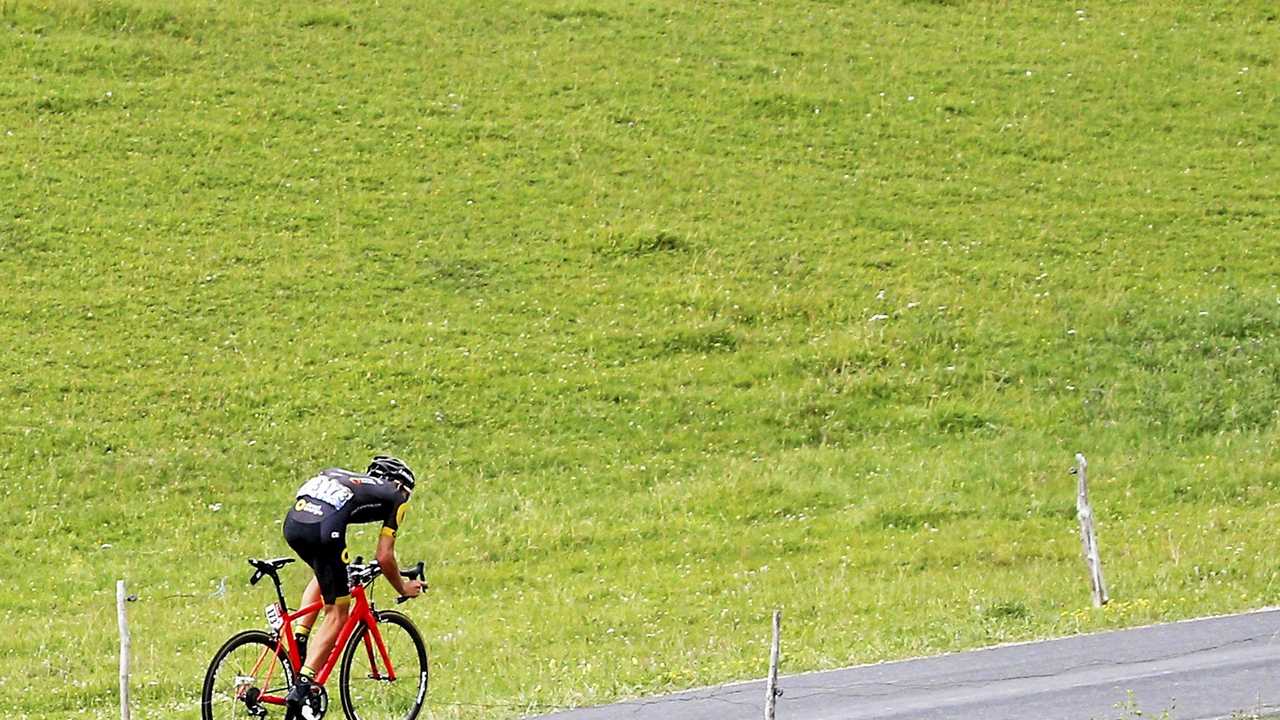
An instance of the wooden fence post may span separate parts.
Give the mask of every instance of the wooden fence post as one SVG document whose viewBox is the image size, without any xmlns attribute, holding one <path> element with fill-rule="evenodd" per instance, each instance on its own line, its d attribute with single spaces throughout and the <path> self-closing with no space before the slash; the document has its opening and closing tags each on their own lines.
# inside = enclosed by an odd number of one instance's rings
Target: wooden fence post
<svg viewBox="0 0 1280 720">
<path fill-rule="evenodd" d="M 780 651 L 781 611 L 776 609 L 773 614 L 772 627 L 772 640 L 769 672 L 766 684 L 766 701 L 764 715 L 765 720 L 775 720 L 776 701 L 778 696 L 782 694 L 777 686 Z"/>
<path fill-rule="evenodd" d="M 1094 524 L 1093 512 L 1088 498 L 1087 475 L 1087 461 L 1083 453 L 1076 453 L 1076 468 L 1072 471 L 1077 477 L 1078 484 L 1077 501 L 1077 510 L 1084 556 L 1090 572 L 1094 607 L 1101 607 L 1108 602 L 1109 598 L 1102 572 L 1100 554 Z"/>
<path fill-rule="evenodd" d="M 131 641 L 127 623 L 126 608 L 127 598 L 124 580 L 118 580 L 116 588 L 119 632 L 120 636 L 120 652 L 119 671 L 120 693 L 120 711 L 122 720 L 130 720 L 129 685 L 129 661 Z"/>
</svg>

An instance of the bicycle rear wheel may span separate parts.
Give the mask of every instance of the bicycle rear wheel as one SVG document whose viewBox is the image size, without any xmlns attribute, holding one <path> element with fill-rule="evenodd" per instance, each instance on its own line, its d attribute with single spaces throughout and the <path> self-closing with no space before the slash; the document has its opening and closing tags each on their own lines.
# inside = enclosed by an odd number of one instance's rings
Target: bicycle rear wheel
<svg viewBox="0 0 1280 720">
<path fill-rule="evenodd" d="M 387 667 L 366 626 L 360 625 L 352 635 L 343 653 L 340 669 L 340 691 L 343 710 L 348 720 L 415 720 L 424 703 L 428 680 L 428 660 L 425 645 L 416 628 L 407 616 L 393 611 L 377 612 L 379 633 L 382 637 L 395 675 L 395 680 L 389 679 Z"/>
<path fill-rule="evenodd" d="M 284 718 L 284 705 L 259 702 L 263 696 L 284 697 L 289 691 L 292 681 L 292 671 L 286 654 L 265 631 L 247 630 L 232 636 L 216 653 L 206 673 L 201 698 L 202 720 L 225 720 L 251 718 Z"/>
</svg>

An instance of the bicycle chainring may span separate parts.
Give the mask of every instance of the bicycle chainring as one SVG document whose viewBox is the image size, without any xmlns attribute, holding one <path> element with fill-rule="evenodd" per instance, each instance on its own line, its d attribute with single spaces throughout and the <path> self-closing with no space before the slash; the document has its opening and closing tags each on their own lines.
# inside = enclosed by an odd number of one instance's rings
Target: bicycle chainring
<svg viewBox="0 0 1280 720">
<path fill-rule="evenodd" d="M 255 718 L 266 718 L 268 714 L 266 709 L 260 704 L 259 700 L 261 693 L 260 689 L 256 687 L 250 687 L 245 689 L 240 699 L 245 705 L 248 714 Z"/>
</svg>

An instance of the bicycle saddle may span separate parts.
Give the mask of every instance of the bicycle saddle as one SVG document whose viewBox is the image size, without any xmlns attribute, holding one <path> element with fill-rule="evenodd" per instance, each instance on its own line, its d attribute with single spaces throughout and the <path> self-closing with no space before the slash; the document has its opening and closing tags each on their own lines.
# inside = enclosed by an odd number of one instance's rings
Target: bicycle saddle
<svg viewBox="0 0 1280 720">
<path fill-rule="evenodd" d="M 286 557 L 267 560 L 262 560 L 251 558 L 247 562 L 260 572 L 270 574 L 287 564 L 294 562 L 297 558 Z"/>
</svg>

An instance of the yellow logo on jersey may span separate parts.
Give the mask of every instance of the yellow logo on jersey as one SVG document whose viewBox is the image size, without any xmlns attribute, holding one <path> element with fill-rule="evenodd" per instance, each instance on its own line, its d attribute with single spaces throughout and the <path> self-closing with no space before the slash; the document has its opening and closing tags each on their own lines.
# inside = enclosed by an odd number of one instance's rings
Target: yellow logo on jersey
<svg viewBox="0 0 1280 720">
<path fill-rule="evenodd" d="M 350 558 L 349 551 L 344 547 L 341 558 L 341 561 L 345 564 L 350 562 Z"/>
<path fill-rule="evenodd" d="M 407 511 L 407 503 L 402 503 L 398 509 L 396 515 L 396 523 L 398 527 L 401 524 Z"/>
<path fill-rule="evenodd" d="M 296 502 L 294 510 L 299 511 L 303 511 L 306 506 L 306 500 L 300 499 Z"/>
</svg>

